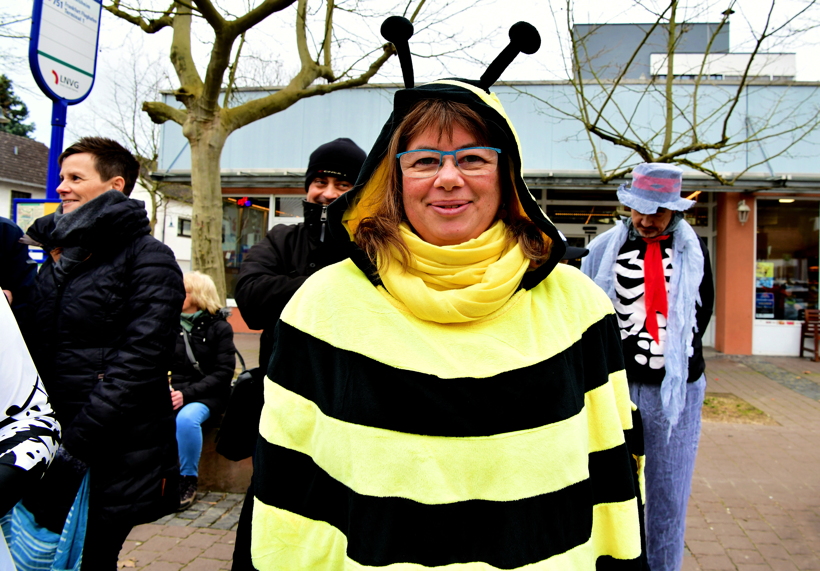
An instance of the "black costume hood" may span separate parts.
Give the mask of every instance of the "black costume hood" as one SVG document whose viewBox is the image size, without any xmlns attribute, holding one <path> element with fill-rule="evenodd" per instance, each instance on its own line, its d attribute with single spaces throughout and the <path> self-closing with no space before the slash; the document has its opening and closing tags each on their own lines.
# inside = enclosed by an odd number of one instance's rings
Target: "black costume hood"
<svg viewBox="0 0 820 571">
<path fill-rule="evenodd" d="M 533 54 L 541 42 L 534 28 L 520 21 L 510 29 L 511 43 L 478 81 L 462 79 L 444 79 L 416 87 L 412 86 L 412 66 L 408 69 L 409 51 L 402 60 L 402 42 L 388 36 L 383 25 L 383 35 L 395 44 L 401 60 L 407 88 L 397 91 L 394 97 L 394 109 L 365 161 L 354 188 L 341 196 L 329 207 L 328 214 L 331 232 L 336 240 L 350 243 L 350 257 L 368 275 L 375 275 L 373 266 L 361 250 L 351 242 L 359 222 L 373 212 L 374 202 L 371 198 L 384 190 L 389 169 L 397 168 L 396 158 L 386 156 L 390 140 L 403 119 L 417 102 L 427 99 L 441 99 L 465 104 L 480 115 L 488 126 L 491 144 L 499 147 L 512 158 L 515 192 L 520 212 L 532 221 L 552 242 L 551 254 L 546 262 L 526 274 L 520 287 L 530 289 L 542 281 L 563 257 L 566 245 L 564 237 L 541 209 L 524 182 L 520 142 L 516 132 L 497 96 L 489 91 L 489 87 L 520 50 Z"/>
</svg>

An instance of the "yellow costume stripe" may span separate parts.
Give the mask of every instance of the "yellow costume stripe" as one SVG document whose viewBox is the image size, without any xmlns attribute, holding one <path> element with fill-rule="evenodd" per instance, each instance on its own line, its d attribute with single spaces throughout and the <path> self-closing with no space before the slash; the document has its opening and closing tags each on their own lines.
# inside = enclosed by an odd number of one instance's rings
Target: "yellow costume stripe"
<svg viewBox="0 0 820 571">
<path fill-rule="evenodd" d="M 614 503 L 602 504 L 593 506 L 593 529 L 592 538 L 594 542 L 596 556 L 609 555 L 617 559 L 627 560 L 639 557 L 641 553 L 641 533 L 639 519 L 637 498 L 633 498 L 627 501 Z"/>
<path fill-rule="evenodd" d="M 271 443 L 306 454 L 330 476 L 359 494 L 376 497 L 401 497 L 425 504 L 443 504 L 469 500 L 509 501 L 532 497 L 563 489 L 588 478 L 587 409 L 569 419 L 539 428 L 485 437 L 438 437 L 404 433 L 348 423 L 327 416 L 312 402 L 268 380 L 265 384 L 265 404 L 260 425 L 260 435 Z M 593 395 L 587 406 L 600 406 Z M 605 408 L 615 408 L 611 402 Z"/>
<path fill-rule="evenodd" d="M 384 289 L 373 287 L 352 261 L 347 260 L 317 272 L 298 290 L 280 316 L 286 323 L 338 348 L 361 354 L 375 361 L 400 369 L 415 371 L 443 378 L 485 378 L 541 362 L 562 352 L 579 340 L 588 328 L 613 312 L 612 304 L 601 289 L 579 271 L 568 265 L 559 264 L 548 278 L 532 290 L 517 292 L 504 307 L 485 318 L 462 324 L 439 324 L 418 319 Z M 327 311 L 327 307 L 344 308 L 344 318 Z"/>
<path fill-rule="evenodd" d="M 613 379 L 618 374 L 610 375 L 610 382 L 587 392 L 585 396 L 585 410 L 589 411 L 589 443 L 588 453 L 612 449 L 624 443 L 622 416 L 619 409 L 622 408 L 617 398 Z M 631 408 L 631 402 L 627 401 L 626 406 Z"/>
<path fill-rule="evenodd" d="M 310 519 L 264 503 L 254 497 L 251 553 L 255 568 L 266 571 L 291 571 L 321 568 L 351 571 L 381 570 L 388 571 L 421 571 L 427 569 L 439 569 L 451 571 L 495 571 L 499 568 L 480 562 L 454 564 L 432 567 L 411 563 L 398 563 L 380 567 L 362 565 L 347 557 L 346 551 L 348 540 L 342 532 L 327 523 Z M 636 559 L 640 554 L 640 532 L 638 528 L 637 503 L 635 499 L 623 502 L 593 506 L 593 532 L 589 541 L 566 552 L 519 568 L 528 571 L 563 571 L 567 569 L 594 569 L 597 557 L 608 555 L 618 559 Z"/>
</svg>

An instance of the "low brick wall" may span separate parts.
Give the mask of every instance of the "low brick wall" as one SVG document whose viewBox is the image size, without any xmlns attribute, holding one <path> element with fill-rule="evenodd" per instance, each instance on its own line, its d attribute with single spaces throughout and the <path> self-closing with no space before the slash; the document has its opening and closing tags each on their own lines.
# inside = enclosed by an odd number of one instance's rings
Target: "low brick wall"
<svg viewBox="0 0 820 571">
<path fill-rule="evenodd" d="M 205 430 L 203 437 L 203 447 L 199 467 L 199 479 L 198 486 L 200 490 L 228 493 L 238 493 L 245 494 L 249 486 L 253 469 L 251 458 L 236 462 L 230 461 L 216 452 L 215 447 L 215 438 L 218 430 L 215 426 Z"/>
</svg>

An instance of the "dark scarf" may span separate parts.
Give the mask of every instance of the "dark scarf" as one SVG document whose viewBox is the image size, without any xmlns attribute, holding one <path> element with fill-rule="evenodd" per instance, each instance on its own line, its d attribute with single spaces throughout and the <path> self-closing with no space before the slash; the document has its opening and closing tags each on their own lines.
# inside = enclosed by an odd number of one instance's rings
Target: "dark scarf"
<svg viewBox="0 0 820 571">
<path fill-rule="evenodd" d="M 49 252 L 55 262 L 55 271 L 58 277 L 63 277 L 69 274 L 76 266 L 90 257 L 92 253 L 87 243 L 84 239 L 91 229 L 95 226 L 102 215 L 112 206 L 128 200 L 124 193 L 114 190 L 109 190 L 69 213 L 63 214 L 61 204 L 55 213 L 55 226 L 51 235 L 53 243 L 59 245 Z"/>
</svg>

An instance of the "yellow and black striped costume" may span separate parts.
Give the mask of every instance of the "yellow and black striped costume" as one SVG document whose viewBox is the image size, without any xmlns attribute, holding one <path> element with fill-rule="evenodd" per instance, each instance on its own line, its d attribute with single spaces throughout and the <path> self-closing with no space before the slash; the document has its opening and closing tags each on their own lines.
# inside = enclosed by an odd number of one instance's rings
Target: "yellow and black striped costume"
<svg viewBox="0 0 820 571">
<path fill-rule="evenodd" d="M 385 289 L 360 252 L 353 251 L 350 259 L 318 272 L 303 285 L 282 313 L 265 389 L 265 400 L 255 461 L 251 556 L 256 569 L 317 570 L 526 569 L 530 570 L 641 569 L 643 564 L 639 490 L 641 458 L 640 426 L 635 431 L 617 325 L 609 298 L 584 275 L 554 259 L 526 275 L 520 288 L 499 311 L 465 324 L 442 324 L 418 319 Z M 359 184 L 336 214 L 339 228 L 362 216 L 367 193 L 379 190 L 367 182 L 378 168 L 392 168 L 393 161 L 380 155 L 395 123 L 392 116 L 365 165 Z M 412 89 L 413 97 L 452 97 L 471 102 L 498 123 L 502 118 L 510 140 L 518 142 L 496 99 L 469 85 L 448 81 Z M 560 236 L 518 179 L 519 206 L 556 242 Z M 396 115 L 405 106 L 397 95 Z"/>
</svg>

